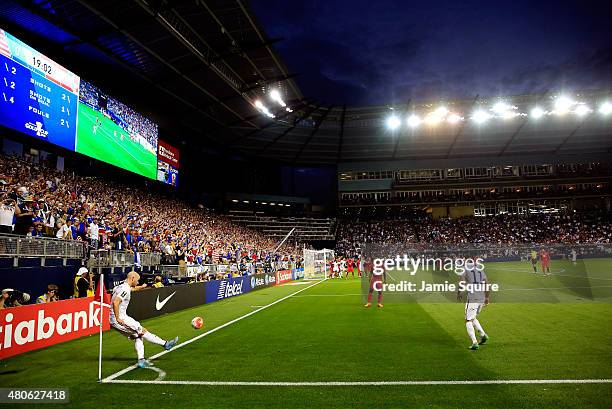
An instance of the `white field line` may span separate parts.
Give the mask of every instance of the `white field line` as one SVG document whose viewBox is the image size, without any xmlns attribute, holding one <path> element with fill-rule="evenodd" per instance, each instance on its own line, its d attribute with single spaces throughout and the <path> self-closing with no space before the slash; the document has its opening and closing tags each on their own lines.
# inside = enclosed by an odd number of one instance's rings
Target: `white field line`
<svg viewBox="0 0 612 409">
<path fill-rule="evenodd" d="M 213 333 L 239 321 L 290 298 L 299 293 L 304 291 L 325 281 L 324 279 L 308 286 L 277 300 L 258 309 L 236 318 L 195 337 L 192 338 L 184 342 L 179 344 L 170 350 L 165 350 L 150 357 L 149 360 L 151 361 L 160 357 L 170 352 L 174 351 Z M 137 368 L 137 364 L 135 364 L 108 376 L 100 381 L 103 383 L 109 382 Z"/>
<path fill-rule="evenodd" d="M 441 385 L 496 385 L 519 384 L 607 384 L 612 383 L 612 379 L 527 379 L 519 380 L 510 379 L 506 380 L 442 380 L 420 381 L 340 381 L 315 382 L 255 381 L 254 382 L 244 381 L 188 381 L 140 380 L 115 380 L 105 381 L 109 383 L 134 384 L 177 385 L 218 386 L 258 386 L 307 387 L 351 386 L 418 386 Z"/>
<path fill-rule="evenodd" d="M 522 291 L 545 290 L 560 290 L 583 289 L 606 288 L 612 288 L 612 285 L 605 285 L 603 286 L 583 286 L 561 287 L 550 287 L 528 288 L 513 288 L 501 289 L 496 292 L 511 291 Z M 356 293 L 348 293 L 344 294 L 309 294 L 299 295 L 294 298 L 317 297 L 336 297 L 357 296 L 361 296 L 366 294 Z M 424 292 L 420 294 L 433 294 L 438 292 L 433 291 L 431 292 Z"/>
</svg>

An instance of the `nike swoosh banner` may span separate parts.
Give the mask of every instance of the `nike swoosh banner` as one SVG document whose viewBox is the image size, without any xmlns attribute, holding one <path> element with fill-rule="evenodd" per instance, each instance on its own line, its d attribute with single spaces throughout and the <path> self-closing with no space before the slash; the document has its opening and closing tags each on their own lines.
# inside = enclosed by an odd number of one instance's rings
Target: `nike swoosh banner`
<svg viewBox="0 0 612 409">
<path fill-rule="evenodd" d="M 132 292 L 127 314 L 137 320 L 141 320 L 154 317 L 204 304 L 206 299 L 205 296 L 205 283 L 197 283 L 157 288 L 148 288 L 138 291 Z M 164 306 L 158 310 L 156 308 L 158 300 Z"/>
</svg>

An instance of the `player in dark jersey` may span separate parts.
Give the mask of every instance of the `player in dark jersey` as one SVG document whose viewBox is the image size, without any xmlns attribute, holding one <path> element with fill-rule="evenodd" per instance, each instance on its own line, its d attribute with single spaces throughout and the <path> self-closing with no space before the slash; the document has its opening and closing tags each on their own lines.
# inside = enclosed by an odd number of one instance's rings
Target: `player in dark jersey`
<svg viewBox="0 0 612 409">
<path fill-rule="evenodd" d="M 374 272 L 372 268 L 366 270 L 366 276 L 369 275 L 370 277 L 370 282 L 367 303 L 363 306 L 368 309 L 371 305 L 373 293 L 374 291 L 378 291 L 378 295 L 377 304 L 378 308 L 383 308 L 382 299 L 383 293 L 382 289 L 382 285 L 386 282 L 386 273 L 385 269 L 381 266 L 382 272 L 378 273 Z M 369 264 L 366 260 L 366 267 Z M 369 266 L 372 266 L 371 260 Z"/>
<path fill-rule="evenodd" d="M 537 258 L 538 260 L 537 252 L 534 250 L 532 250 L 530 256 L 530 258 L 534 274 L 535 273 L 537 273 Z"/>
</svg>

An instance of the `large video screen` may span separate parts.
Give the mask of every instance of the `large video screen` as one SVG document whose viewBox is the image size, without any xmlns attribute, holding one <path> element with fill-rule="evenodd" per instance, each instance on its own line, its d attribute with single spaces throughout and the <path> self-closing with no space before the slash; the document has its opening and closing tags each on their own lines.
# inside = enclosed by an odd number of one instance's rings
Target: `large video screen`
<svg viewBox="0 0 612 409">
<path fill-rule="evenodd" d="M 0 29 L 0 57 L 2 77 L 2 95 L 0 99 L 0 124 L 5 126 L 74 151 L 79 83 L 79 77 L 6 32 Z"/>
<path fill-rule="evenodd" d="M 32 136 L 156 180 L 158 170 L 157 151 L 158 128 L 157 124 L 115 99 L 8 33 L 0 29 L 0 70 L 2 77 L 0 103 L 0 124 Z"/>
<path fill-rule="evenodd" d="M 176 187 L 178 185 L 179 167 L 179 150 L 160 139 L 158 142 L 158 155 L 157 176 L 157 180 L 159 181 Z"/>
<path fill-rule="evenodd" d="M 76 142 L 76 151 L 94 158 L 117 166 L 147 177 L 155 179 L 157 171 L 157 149 L 158 125 L 141 115 L 119 101 L 106 94 L 85 80 L 81 80 L 78 109 L 78 126 Z"/>
</svg>

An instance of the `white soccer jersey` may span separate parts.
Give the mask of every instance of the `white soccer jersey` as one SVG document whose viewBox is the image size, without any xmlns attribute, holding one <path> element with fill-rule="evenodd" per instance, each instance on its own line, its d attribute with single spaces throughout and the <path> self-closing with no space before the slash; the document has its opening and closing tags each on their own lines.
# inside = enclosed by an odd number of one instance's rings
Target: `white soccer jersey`
<svg viewBox="0 0 612 409">
<path fill-rule="evenodd" d="M 118 297 L 122 300 L 119 306 L 119 318 L 124 319 L 127 317 L 127 309 L 130 301 L 131 295 L 131 287 L 125 282 L 120 285 L 115 287 L 111 299 L 111 304 L 113 304 L 115 299 Z M 111 321 L 115 321 L 114 311 L 111 307 L 110 315 Z"/>
<path fill-rule="evenodd" d="M 462 281 L 466 282 L 468 284 L 479 284 L 483 285 L 487 282 L 487 277 L 484 271 L 473 269 L 471 270 L 467 270 L 462 277 Z M 477 289 L 479 290 L 467 291 L 467 303 L 484 303 L 486 296 L 485 291 L 481 289 Z"/>
</svg>

